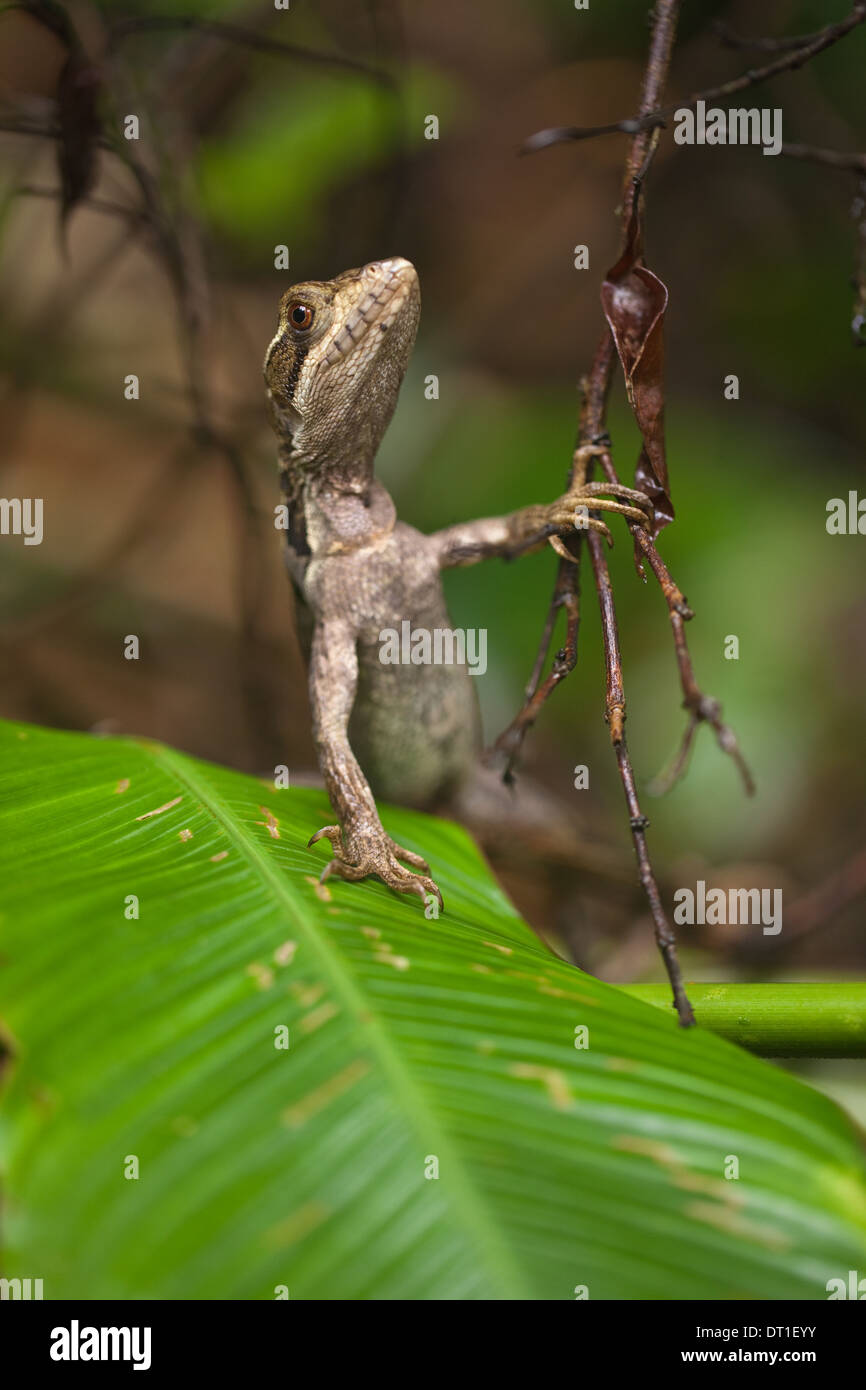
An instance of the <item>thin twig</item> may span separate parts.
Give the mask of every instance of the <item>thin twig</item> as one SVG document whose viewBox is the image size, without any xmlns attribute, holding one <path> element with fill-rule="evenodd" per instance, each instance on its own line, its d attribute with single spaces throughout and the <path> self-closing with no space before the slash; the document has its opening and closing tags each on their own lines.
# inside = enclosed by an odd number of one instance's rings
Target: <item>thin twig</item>
<svg viewBox="0 0 866 1390">
<path fill-rule="evenodd" d="M 0 133 L 42 138 L 59 139 L 61 135 L 60 126 L 53 124 L 47 124 L 37 121 L 31 121 L 24 118 L 20 119 L 2 118 L 0 122 Z"/>
<path fill-rule="evenodd" d="M 266 579 L 261 562 L 260 525 L 254 490 L 241 449 L 218 425 L 210 407 L 203 354 L 202 331 L 207 311 L 207 282 L 199 240 L 190 218 L 179 225 L 169 209 L 158 177 L 126 142 L 98 135 L 96 144 L 121 160 L 138 184 L 140 208 L 127 208 L 104 199 L 90 200 L 90 205 L 100 212 L 127 218 L 131 226 L 147 226 L 154 238 L 156 258 L 167 272 L 177 310 L 190 411 L 190 432 L 196 449 L 213 451 L 223 458 L 239 499 L 240 539 L 238 574 L 241 590 L 241 643 L 245 654 L 240 666 L 249 709 L 251 730 L 268 730 L 272 723 L 272 706 L 259 687 L 257 667 L 257 619 L 262 606 Z M 380 84 L 396 101 L 399 88 L 390 73 L 358 58 L 326 53 L 262 34 L 236 25 L 191 16 L 151 15 L 118 20 L 109 26 L 107 49 L 110 57 L 126 39 L 143 32 L 190 31 L 278 58 L 359 73 Z M 22 117 L 0 119 L 0 131 L 38 138 L 63 139 L 63 129 L 55 119 L 43 122 Z M 75 604 L 88 590 L 102 566 L 98 564 L 94 572 L 82 578 L 75 587 Z M 115 98 L 121 83 L 117 62 L 111 64 Z M 30 189 L 34 196 L 55 196 L 50 189 Z M 118 540 L 127 547 L 131 537 L 125 535 Z M 117 545 L 112 545 L 110 555 L 117 555 Z M 278 734 L 271 729 L 271 744 Z"/>
<path fill-rule="evenodd" d="M 685 991 L 676 950 L 675 937 L 664 910 L 646 846 L 647 821 L 640 808 L 624 730 L 626 708 L 615 606 L 605 554 L 598 534 L 589 531 L 587 539 L 602 620 L 606 669 L 606 715 L 627 805 L 640 878 L 652 915 L 656 939 L 667 971 L 680 1025 L 693 1025 L 694 1016 Z M 605 429 L 606 406 L 615 362 L 614 343 L 607 327 L 599 340 L 589 377 L 583 383 L 583 396 L 579 434 L 571 470 L 571 486 L 581 485 L 588 475 L 582 445 L 591 444 L 604 447 L 610 444 Z M 675 37 L 680 0 L 660 0 L 654 14 L 652 35 L 641 94 L 641 114 L 654 109 L 664 91 Z M 649 124 L 636 131 L 626 162 L 621 233 L 624 243 L 634 198 L 640 196 L 643 181 L 658 145 Z M 531 681 L 525 705 L 514 724 L 520 740 L 550 692 L 573 669 L 576 659 L 576 625 L 574 651 L 559 653 L 570 657 L 570 664 L 558 658 L 545 684 Z M 560 570 L 550 611 L 554 612 L 558 594 L 562 585 L 577 598 L 581 549 L 578 536 L 565 542 L 576 558 L 567 581 Z M 549 644 L 550 612 L 542 644 Z M 537 660 L 533 678 L 540 667 Z"/>
<path fill-rule="evenodd" d="M 797 35 L 774 37 L 751 37 L 738 34 L 725 21 L 717 20 L 710 25 L 711 30 L 724 46 L 736 49 L 750 49 L 767 53 L 782 52 L 801 47 L 813 42 L 819 35 L 820 31 L 804 35 Z"/>
<path fill-rule="evenodd" d="M 559 143 L 582 140 L 613 133 L 640 134 L 659 126 L 664 126 L 669 117 L 680 111 L 693 110 L 701 100 L 707 102 L 731 96 L 783 73 L 795 70 L 844 37 L 866 19 L 866 2 L 858 3 L 844 20 L 828 25 L 799 47 L 786 52 L 762 68 L 753 68 L 735 78 L 664 107 L 655 107 L 648 111 L 641 110 L 638 116 L 594 127 L 557 127 L 536 132 L 523 144 L 522 153 L 530 153 Z"/>
<path fill-rule="evenodd" d="M 647 819 L 641 811 L 625 735 L 626 704 L 615 605 L 605 552 L 596 533 L 589 533 L 588 545 L 601 615 L 606 668 L 606 717 L 628 808 L 631 831 L 641 882 L 650 908 L 656 940 L 666 968 L 680 1025 L 689 1027 L 695 1021 L 682 978 L 674 932 L 668 920 L 649 857 L 646 841 Z M 612 335 L 607 327 L 600 339 L 584 391 L 580 427 L 580 439 L 606 448 L 605 417 L 615 357 Z M 663 93 L 671 58 L 679 11 L 679 0 L 660 0 L 656 12 L 641 101 L 641 111 L 654 107 Z M 648 127 L 633 139 L 626 164 L 622 208 L 622 236 L 624 245 L 634 198 L 642 196 L 643 182 L 658 145 Z M 606 449 L 603 460 L 614 466 Z"/>
<path fill-rule="evenodd" d="M 851 214 L 855 224 L 857 240 L 857 253 L 854 274 L 852 278 L 855 295 L 854 312 L 851 325 L 852 335 L 856 346 L 863 346 L 866 341 L 864 334 L 866 327 L 866 177 L 859 182 L 857 194 L 853 202 Z"/>
<path fill-rule="evenodd" d="M 347 56 L 325 52 L 279 39 L 274 39 L 238 25 L 191 16 L 169 15 L 152 15 L 117 20 L 108 29 L 108 48 L 113 51 L 127 38 L 144 32 L 192 31 L 280 58 L 356 71 L 388 87 L 395 86 L 393 77 L 383 70 L 361 60 Z"/>
<path fill-rule="evenodd" d="M 146 210 L 138 209 L 97 197 L 86 197 L 80 200 L 79 206 L 107 215 L 121 218 L 129 222 L 138 222 L 145 223 L 149 220 Z M 62 189 L 58 188 L 25 185 L 21 185 L 14 189 L 14 195 L 40 198 L 59 199 L 63 196 Z"/>
<path fill-rule="evenodd" d="M 780 153 L 784 156 L 866 176 L 866 154 L 853 152 L 845 152 L 798 144 L 782 143 Z"/>
<path fill-rule="evenodd" d="M 526 736 L 553 690 L 576 666 L 580 614 L 579 595 L 579 571 L 577 563 L 560 560 L 556 581 L 535 663 L 525 691 L 524 703 L 514 720 L 499 736 L 494 745 L 494 751 L 507 754 L 502 778 L 509 786 L 514 780 L 514 770 Z M 557 652 L 548 675 L 542 685 L 541 676 L 549 650 L 556 621 L 560 608 L 566 612 L 566 635 L 564 644 Z M 573 552 L 577 558 L 580 537 L 576 537 Z"/>
<path fill-rule="evenodd" d="M 755 789 L 752 777 L 733 732 L 721 719 L 721 706 L 717 700 L 703 693 L 696 681 L 683 625 L 694 616 L 683 594 L 672 578 L 651 537 L 639 524 L 629 524 L 637 548 L 649 564 L 666 600 L 672 629 L 684 705 L 690 716 L 680 749 L 671 768 L 653 783 L 653 792 L 667 791 L 685 770 L 697 725 L 706 721 L 714 730 L 720 748 L 732 758 L 739 771 L 747 794 L 752 795 Z M 598 345 L 589 376 L 583 384 L 584 404 L 580 434 L 581 442 L 610 445 L 605 430 L 606 405 L 616 358 L 611 332 L 606 328 Z M 657 146 L 657 132 L 650 126 L 644 126 L 633 139 L 627 159 L 622 201 L 623 237 L 635 197 L 641 196 L 644 181 Z M 663 89 L 671 52 L 651 49 L 644 86 L 642 113 L 650 94 L 650 106 L 654 105 Z M 620 482 L 610 452 L 607 448 L 601 458 L 602 467 L 608 482 Z M 643 569 L 638 561 L 638 570 L 643 578 Z"/>
<path fill-rule="evenodd" d="M 677 958 L 674 934 L 666 917 L 646 846 L 647 822 L 640 809 L 624 733 L 625 700 L 615 607 L 606 558 L 598 536 L 591 532 L 588 542 L 602 618 L 607 676 L 606 714 L 626 799 L 640 876 L 652 913 L 656 937 L 670 979 L 681 1024 L 694 1022 Z M 649 563 L 668 606 L 685 706 L 691 715 L 673 774 L 683 771 L 699 722 L 709 722 L 720 745 L 736 762 L 748 792 L 753 790 L 752 779 L 733 734 L 722 721 L 719 702 L 704 695 L 696 683 L 683 626 L 693 614 L 647 532 L 636 522 L 632 527 L 638 571 L 645 578 L 640 555 Z M 679 0 L 662 0 L 655 11 L 653 34 L 643 84 L 640 118 L 631 126 L 633 137 L 626 162 L 622 203 L 622 238 L 625 246 L 629 219 L 658 146 L 658 125 L 646 116 L 655 111 L 666 84 L 679 10 Z M 550 693 L 574 667 L 577 652 L 566 647 L 558 654 L 546 682 L 539 677 L 551 639 L 554 619 L 564 595 L 578 593 L 580 549 L 576 547 L 574 565 L 561 564 L 540 647 L 522 710 L 497 743 L 509 753 L 506 775 L 511 775 L 522 740 Z M 582 407 L 578 442 L 571 473 L 572 487 L 586 480 L 575 468 L 583 447 L 591 443 L 601 449 L 601 464 L 608 482 L 618 482 L 605 425 L 608 395 L 617 358 L 612 335 L 607 326 L 599 341 L 589 375 L 582 383 Z"/>
<path fill-rule="evenodd" d="M 279 732 L 273 718 L 272 705 L 263 689 L 258 668 L 258 616 L 263 607 L 266 578 L 261 559 L 260 522 L 254 491 L 242 451 L 215 422 L 210 403 L 203 349 L 202 328 L 208 316 L 207 281 L 203 255 L 194 223 L 187 217 L 183 230 L 176 227 L 167 210 L 160 183 L 137 153 L 121 145 L 117 152 L 136 180 L 158 245 L 158 250 L 172 286 L 177 311 L 190 412 L 189 429 L 195 445 L 202 450 L 211 450 L 223 459 L 240 502 L 238 566 L 241 599 L 240 604 L 241 681 L 247 707 L 249 727 L 271 747 L 279 742 Z"/>
<path fill-rule="evenodd" d="M 685 770 L 697 725 L 704 721 L 713 728 L 719 746 L 734 762 L 738 769 L 747 795 L 754 795 L 755 785 L 750 770 L 743 756 L 734 733 L 721 719 L 721 706 L 718 700 L 703 693 L 696 681 L 685 632 L 685 622 L 694 616 L 683 594 L 672 578 L 653 541 L 640 526 L 630 526 L 634 540 L 649 564 L 667 602 L 683 698 L 683 706 L 689 713 L 690 717 L 679 752 L 671 768 L 655 780 L 652 786 L 652 794 L 660 794 L 670 789 Z M 609 482 L 619 482 L 610 454 L 605 454 L 600 462 Z"/>
<path fill-rule="evenodd" d="M 837 151 L 798 144 L 782 144 L 781 153 L 787 157 L 857 175 L 857 188 L 851 204 L 850 215 L 854 224 L 856 249 L 854 268 L 851 283 L 855 293 L 850 326 L 853 342 L 856 347 L 866 346 L 866 261 L 866 154 Z"/>
<path fill-rule="evenodd" d="M 587 540 L 600 606 L 606 668 L 606 717 L 629 812 L 629 818 L 641 882 L 651 911 L 656 939 L 669 978 L 680 1025 L 689 1026 L 696 1021 L 685 989 L 677 953 L 675 935 L 666 915 L 647 849 L 646 832 L 649 822 L 641 811 L 625 736 L 626 705 L 622 675 L 622 663 L 614 601 L 606 556 L 598 533 L 590 532 Z"/>
<path fill-rule="evenodd" d="M 533 669 L 526 687 L 523 705 L 511 723 L 495 741 L 492 751 L 507 754 L 502 778 L 509 784 L 513 783 L 515 769 L 526 736 L 555 687 L 576 667 L 579 612 L 580 534 L 563 538 L 564 545 L 574 555 L 574 563 L 560 559 L 555 585 Z M 600 342 L 590 376 L 580 382 L 585 410 L 590 399 L 593 404 L 593 419 L 603 420 L 611 375 L 612 339 L 609 334 Z M 550 674 L 542 685 L 541 676 L 549 651 L 557 615 L 560 609 L 565 609 L 567 616 L 566 644 L 556 653 Z M 568 484 L 571 489 L 585 480 L 585 470 L 580 475 L 578 470 L 582 468 L 580 446 L 584 442 L 600 443 L 595 437 L 587 441 L 582 427 L 568 474 Z"/>
<path fill-rule="evenodd" d="M 848 906 L 866 893 L 866 849 L 860 848 L 842 866 L 838 867 L 814 890 L 797 898 L 785 914 L 785 937 L 787 943 L 801 939 L 817 930 L 823 930 Z"/>
<path fill-rule="evenodd" d="M 852 285 L 855 295 L 851 324 L 851 331 L 855 347 L 866 345 L 864 334 L 866 327 L 866 214 L 866 154 L 832 150 L 799 144 L 782 144 L 781 153 L 788 157 L 854 174 L 858 177 L 857 190 L 851 206 L 851 217 L 855 225 L 856 253 Z"/>
</svg>

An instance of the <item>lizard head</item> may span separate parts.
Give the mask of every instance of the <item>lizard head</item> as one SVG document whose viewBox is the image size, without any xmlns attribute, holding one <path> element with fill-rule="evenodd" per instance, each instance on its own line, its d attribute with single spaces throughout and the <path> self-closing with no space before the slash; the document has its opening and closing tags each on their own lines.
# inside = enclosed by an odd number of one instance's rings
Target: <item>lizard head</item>
<svg viewBox="0 0 866 1390">
<path fill-rule="evenodd" d="M 360 478 L 367 472 L 392 415 L 415 337 L 420 310 L 419 276 L 410 262 L 397 256 L 346 271 L 332 280 L 303 282 L 289 289 L 281 298 L 279 326 L 265 356 L 264 371 L 273 424 L 290 457 L 306 468 L 318 468 L 351 475 L 354 469 Z"/>
</svg>

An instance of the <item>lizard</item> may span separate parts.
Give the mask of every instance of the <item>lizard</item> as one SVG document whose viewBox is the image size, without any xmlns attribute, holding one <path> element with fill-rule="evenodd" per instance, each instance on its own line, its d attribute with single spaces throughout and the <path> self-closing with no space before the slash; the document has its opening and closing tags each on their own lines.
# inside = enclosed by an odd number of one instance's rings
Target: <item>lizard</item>
<svg viewBox="0 0 866 1390">
<path fill-rule="evenodd" d="M 265 353 L 264 372 L 268 413 L 276 437 L 282 495 L 288 512 L 284 556 L 298 602 L 298 629 L 307 662 L 314 739 L 320 770 L 337 821 L 314 832 L 309 846 L 326 837 L 333 852 L 320 877 L 358 881 L 374 875 L 393 890 L 443 902 L 426 860 L 392 840 L 381 823 L 376 798 L 429 809 L 453 798 L 481 748 L 480 718 L 472 679 L 465 664 L 388 664 L 381 659 L 383 633 L 409 620 L 413 632 L 450 629 L 440 572 L 495 557 L 512 559 L 550 543 L 563 554 L 562 537 L 589 528 L 611 535 L 599 512 L 618 513 L 651 527 L 654 508 L 646 494 L 620 484 L 579 482 L 552 503 L 531 505 L 511 514 L 455 524 L 426 535 L 397 519 L 395 504 L 374 473 L 375 455 L 392 417 L 417 332 L 420 313 L 419 277 L 410 260 L 395 256 L 346 271 L 330 280 L 297 283 L 281 296 L 278 328 Z M 591 456 L 601 451 L 590 443 L 575 451 Z"/>
</svg>

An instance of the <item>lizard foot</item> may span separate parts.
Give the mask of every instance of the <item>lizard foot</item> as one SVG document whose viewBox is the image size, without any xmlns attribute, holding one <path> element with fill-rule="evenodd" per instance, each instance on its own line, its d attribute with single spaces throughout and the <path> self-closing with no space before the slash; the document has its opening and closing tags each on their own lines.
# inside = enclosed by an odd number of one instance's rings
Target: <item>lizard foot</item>
<svg viewBox="0 0 866 1390">
<path fill-rule="evenodd" d="M 343 832 L 339 824 L 322 828 L 311 837 L 308 847 L 326 837 L 333 847 L 333 857 L 325 866 L 320 876 L 320 882 L 324 883 L 332 875 L 351 882 L 357 882 L 369 876 L 376 876 L 395 892 L 417 894 L 426 905 L 428 895 L 435 896 L 441 909 L 444 905 L 441 892 L 429 875 L 429 866 L 423 858 L 397 843 L 380 828 L 376 831 L 367 829 L 351 836 L 351 848 L 348 853 L 344 846 Z M 400 863 L 401 859 L 413 867 L 409 869 Z"/>
<path fill-rule="evenodd" d="M 623 515 L 648 530 L 652 529 L 654 514 L 653 504 L 646 494 L 621 484 L 597 481 L 585 483 L 558 498 L 548 509 L 548 524 L 565 533 L 580 532 L 592 529 L 602 533 L 612 547 L 613 540 L 607 525 L 591 513 L 602 511 Z M 574 560 L 557 535 L 549 538 L 553 548 L 566 559 Z"/>
</svg>

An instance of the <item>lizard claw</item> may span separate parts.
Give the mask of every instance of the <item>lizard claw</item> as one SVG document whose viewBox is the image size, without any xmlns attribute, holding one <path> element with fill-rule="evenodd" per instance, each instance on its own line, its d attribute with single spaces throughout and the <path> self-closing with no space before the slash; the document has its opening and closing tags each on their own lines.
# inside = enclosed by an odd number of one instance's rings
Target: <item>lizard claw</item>
<svg viewBox="0 0 866 1390">
<path fill-rule="evenodd" d="M 327 838 L 331 843 L 335 853 L 342 853 L 342 835 L 341 828 L 337 825 L 332 825 L 321 828 L 311 836 L 307 843 L 307 848 L 310 848 L 322 838 Z"/>
<path fill-rule="evenodd" d="M 351 852 L 346 852 L 342 828 L 338 826 L 326 826 L 315 833 L 308 843 L 308 848 L 324 837 L 329 840 L 334 851 L 332 859 L 326 864 L 320 876 L 321 883 L 334 876 L 350 882 L 358 882 L 369 876 L 375 876 L 396 892 L 417 894 L 425 904 L 431 895 L 437 899 L 440 909 L 444 907 L 442 895 L 438 887 L 429 875 L 429 865 L 421 856 L 397 844 L 381 828 L 353 833 Z M 411 870 L 400 863 L 401 858 L 411 865 Z"/>
<path fill-rule="evenodd" d="M 580 492 L 590 496 L 609 496 L 626 500 L 645 511 L 651 516 L 654 509 L 652 501 L 647 494 L 639 490 L 620 483 L 615 483 L 601 480 L 585 483 L 579 488 Z"/>
<path fill-rule="evenodd" d="M 562 533 L 580 532 L 590 529 L 599 530 L 610 539 L 606 526 L 591 513 L 600 511 L 619 514 L 647 529 L 652 528 L 654 512 L 652 502 L 645 494 L 621 484 L 591 481 L 559 497 L 548 509 L 548 523 Z"/>
<path fill-rule="evenodd" d="M 561 558 L 571 563 L 577 563 L 577 556 L 569 551 L 561 537 L 557 535 L 548 537 L 548 542 L 555 552 Z M 602 522 L 595 518 L 588 518 L 583 523 L 583 527 L 574 529 L 592 529 L 597 531 L 606 538 L 609 548 L 613 549 L 614 541 L 608 527 Z"/>
</svg>

